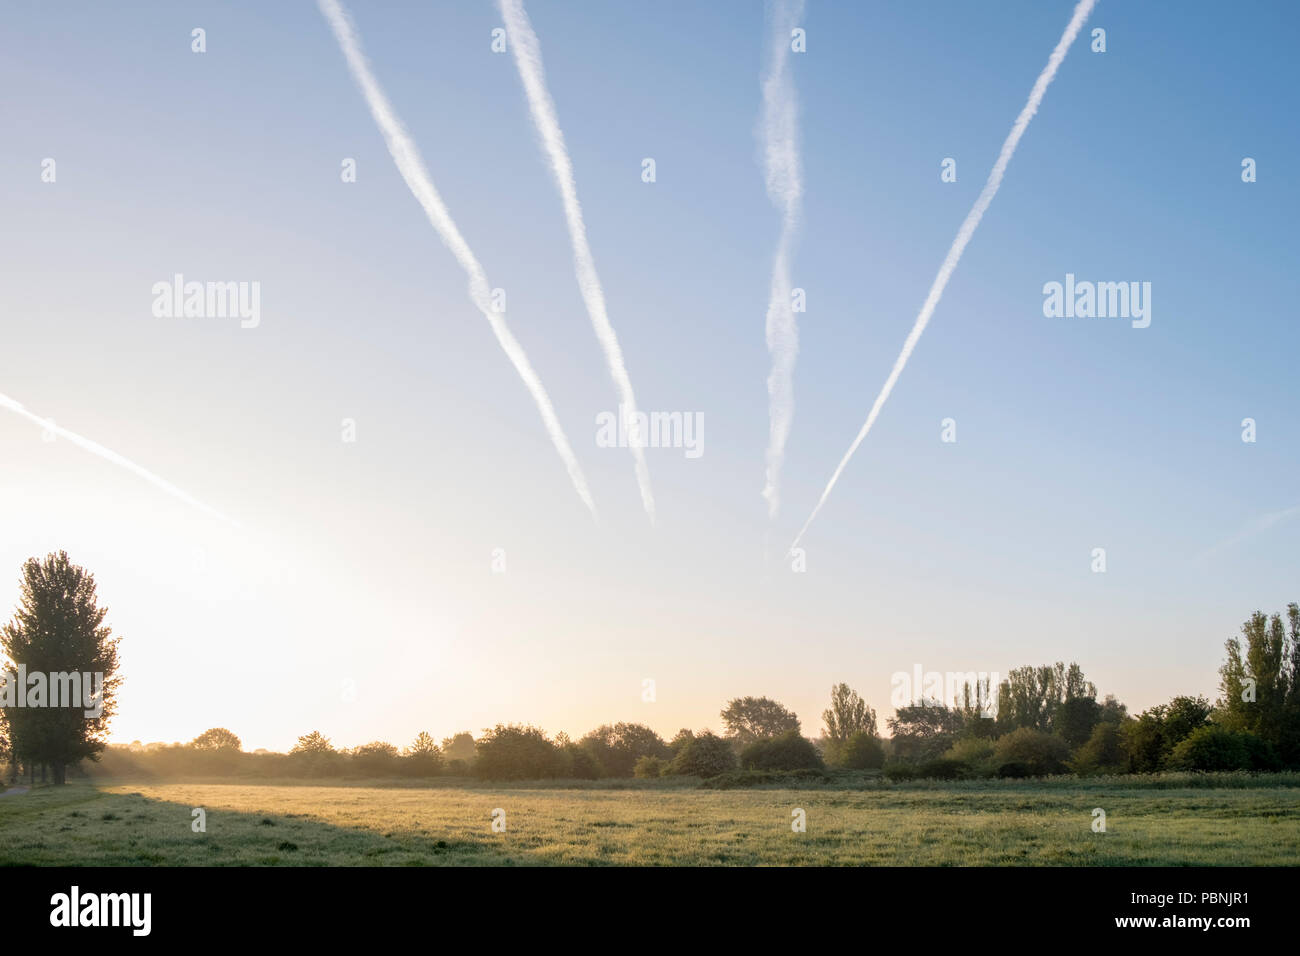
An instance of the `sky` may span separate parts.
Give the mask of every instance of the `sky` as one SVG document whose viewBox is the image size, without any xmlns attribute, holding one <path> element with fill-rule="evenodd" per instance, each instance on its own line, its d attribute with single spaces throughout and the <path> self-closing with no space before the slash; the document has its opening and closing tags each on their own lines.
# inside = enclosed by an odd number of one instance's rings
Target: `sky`
<svg viewBox="0 0 1300 956">
<path fill-rule="evenodd" d="M 1073 9 L 1073 2 L 806 2 L 806 51 L 789 55 L 803 187 L 790 281 L 805 292 L 778 514 L 763 500 L 769 423 L 765 321 L 782 216 L 765 189 L 760 122 L 772 18 L 761 2 L 598 4 L 528 0 L 606 302 L 641 409 L 699 416 L 703 451 L 645 449 L 657 520 L 645 513 L 629 450 L 599 444 L 597 420 L 620 400 L 576 281 L 565 215 L 511 54 L 490 49 L 502 16 L 494 3 L 351 3 L 362 48 L 464 237 L 508 303 L 508 322 L 548 392 L 599 509 L 596 521 L 575 492 L 530 396 L 467 293 L 465 275 L 408 190 L 315 2 L 51 4 L 10 3 L 0 41 L 0 394 L 146 468 L 231 520 L 224 521 L 0 407 L 0 620 L 13 613 L 22 561 L 60 548 L 94 573 L 121 649 L 123 684 L 111 739 L 181 741 L 225 725 L 250 748 L 284 749 L 313 728 L 344 746 L 524 722 L 575 737 L 604 722 L 718 729 L 728 698 L 766 694 L 788 705 L 815 736 L 833 683 L 849 682 L 885 719 L 895 672 L 985 671 L 1074 659 L 1097 686 L 1137 711 L 1184 693 L 1214 696 L 1224 643 L 1254 610 L 1281 611 L 1297 591 L 1297 213 L 1294 39 L 1300 11 L 1281 3 L 1099 4 L 1064 61 L 890 400 L 802 542 L 804 571 L 786 553 L 883 384 L 945 255 Z M 1150 282 L 1151 322 L 1045 316 L 1043 286 L 1081 280 Z M 259 283 L 260 319 L 155 316 L 153 286 L 173 278 Z"/>
</svg>

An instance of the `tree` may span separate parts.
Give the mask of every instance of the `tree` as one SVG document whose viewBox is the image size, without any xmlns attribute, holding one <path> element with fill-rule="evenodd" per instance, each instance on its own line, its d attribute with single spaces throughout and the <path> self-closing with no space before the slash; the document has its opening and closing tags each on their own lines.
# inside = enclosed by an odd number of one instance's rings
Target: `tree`
<svg viewBox="0 0 1300 956">
<path fill-rule="evenodd" d="M 949 748 L 966 725 L 966 720 L 960 712 L 947 706 L 940 700 L 933 698 L 926 698 L 917 703 L 897 708 L 895 716 L 886 719 L 892 738 L 893 754 L 900 759 L 914 761 L 931 759 L 941 754 Z"/>
<path fill-rule="evenodd" d="M 1251 754 L 1246 742 L 1247 738 L 1255 736 L 1246 732 L 1228 730 L 1224 727 L 1211 725 L 1197 729 L 1172 749 L 1168 763 L 1169 768 L 1177 770 L 1212 771 L 1227 771 L 1246 770 L 1251 768 Z"/>
<path fill-rule="evenodd" d="M 1066 666 L 1062 661 L 1055 664 L 1036 667 L 1028 666 L 1011 670 L 999 688 L 997 721 L 1000 729 L 1005 731 L 1025 727 L 1050 732 L 1055 729 L 1056 712 L 1064 702 L 1080 697 L 1096 699 L 1096 687 L 1084 678 L 1083 672 L 1076 662 Z"/>
<path fill-rule="evenodd" d="M 658 757 L 646 755 L 639 758 L 634 767 L 634 776 L 638 778 L 656 778 L 663 775 L 668 766 L 666 761 Z"/>
<path fill-rule="evenodd" d="M 665 759 L 671 756 L 670 748 L 655 731 L 645 725 L 621 722 L 613 726 L 604 725 L 590 732 L 579 741 L 580 745 L 589 752 L 605 776 L 616 777 L 631 777 L 636 764 L 641 757 L 650 756 Z"/>
<path fill-rule="evenodd" d="M 823 769 L 822 757 L 812 742 L 805 738 L 796 730 L 789 730 L 777 736 L 755 741 L 745 746 L 740 755 L 740 762 L 743 769 L 762 770 Z"/>
<path fill-rule="evenodd" d="M 668 748 L 674 758 L 688 742 L 694 738 L 693 732 L 688 728 L 681 728 L 668 744 Z"/>
<path fill-rule="evenodd" d="M 562 746 L 563 756 L 566 764 L 563 775 L 575 779 L 592 780 L 601 777 L 602 768 L 590 750 L 570 741 Z"/>
<path fill-rule="evenodd" d="M 1225 643 L 1227 658 L 1220 670 L 1220 692 L 1216 720 L 1226 729 L 1251 732 L 1281 750 L 1288 763 L 1300 763 L 1300 606 L 1293 603 L 1287 607 L 1289 634 L 1279 613 L 1268 618 L 1258 610 L 1241 626 L 1245 644 L 1235 636 Z"/>
<path fill-rule="evenodd" d="M 438 745 L 429 733 L 422 731 L 402 753 L 406 771 L 415 776 L 433 776 L 441 771 L 443 764 L 443 755 Z"/>
<path fill-rule="evenodd" d="M 1112 694 L 1107 694 L 1101 704 L 1101 710 L 1100 721 L 1120 725 L 1128 718 L 1127 707 Z"/>
<path fill-rule="evenodd" d="M 694 736 L 684 744 L 670 765 L 670 772 L 674 774 L 711 777 L 736 768 L 736 754 L 730 742 L 706 730 Z"/>
<path fill-rule="evenodd" d="M 858 731 L 841 744 L 836 746 L 828 757 L 828 761 L 832 766 L 853 770 L 878 769 L 883 766 L 885 756 L 882 742 L 876 734 L 865 731 Z"/>
<path fill-rule="evenodd" d="M 193 749 L 208 751 L 240 751 L 242 747 L 240 739 L 232 732 L 224 728 L 211 728 L 194 739 L 190 745 Z"/>
<path fill-rule="evenodd" d="M 1100 723 L 1102 708 L 1093 697 L 1080 696 L 1064 700 L 1058 705 L 1052 721 L 1054 729 L 1071 748 L 1080 747 L 1090 738 L 1093 728 Z"/>
<path fill-rule="evenodd" d="M 851 738 L 860 733 L 877 736 L 876 714 L 857 693 L 844 682 L 832 687 L 831 705 L 822 715 L 826 730 L 828 757 L 833 758 L 835 752 Z"/>
<path fill-rule="evenodd" d="M 0 649 L 15 668 L 26 671 L 29 686 L 20 689 L 6 681 L 0 699 L 12 757 L 31 766 L 37 763 L 51 767 L 56 785 L 66 783 L 66 767 L 85 758 L 96 759 L 106 746 L 109 723 L 116 706 L 119 640 L 104 623 L 108 610 L 99 606 L 95 578 L 85 569 L 72 563 L 64 551 L 49 554 L 42 562 L 33 557 L 23 564 L 18 607 L 12 620 L 0 633 Z M 43 685 L 48 697 L 39 705 L 32 700 L 36 687 Z M 16 698 L 24 692 L 30 697 L 25 701 Z"/>
<path fill-rule="evenodd" d="M 792 730 L 800 732 L 800 723 L 796 715 L 778 702 L 765 697 L 745 697 L 731 700 L 721 713 L 727 737 L 742 747 L 757 740 L 774 737 Z"/>
<path fill-rule="evenodd" d="M 291 750 L 290 754 L 304 754 L 308 755 L 321 754 L 332 754 L 337 752 L 328 738 L 326 738 L 317 731 L 313 730 L 309 733 L 298 738 L 297 743 Z"/>
<path fill-rule="evenodd" d="M 462 761 L 467 764 L 472 763 L 476 755 L 476 744 L 471 734 L 467 732 L 461 732 L 442 740 L 442 750 L 445 758 L 448 762 L 457 760 Z"/>
<path fill-rule="evenodd" d="M 995 743 L 995 759 L 1000 766 L 1011 764 L 1024 766 L 1030 775 L 1037 776 L 1058 774 L 1064 771 L 1069 754 L 1067 745 L 1060 737 L 1029 727 L 1021 727 L 1002 737 Z"/>
<path fill-rule="evenodd" d="M 430 734 L 422 731 L 417 736 L 411 745 L 406 748 L 405 755 L 415 757 L 426 757 L 434 755 L 441 756 L 441 750 Z"/>
<path fill-rule="evenodd" d="M 1109 722 L 1100 722 L 1094 726 L 1087 741 L 1076 752 L 1071 765 L 1075 772 L 1083 774 L 1100 773 L 1125 773 L 1128 768 L 1128 758 L 1122 745 L 1123 741 L 1119 725 Z"/>
<path fill-rule="evenodd" d="M 379 776 L 391 774 L 396 769 L 399 757 L 398 748 L 393 744 L 383 741 L 375 741 L 356 747 L 351 754 L 353 764 L 362 774 Z"/>
<path fill-rule="evenodd" d="M 1209 702 L 1203 697 L 1177 696 L 1161 709 L 1160 729 L 1163 749 L 1167 752 L 1196 730 L 1209 724 L 1212 712 Z"/>
<path fill-rule="evenodd" d="M 1159 770 L 1166 756 L 1161 730 L 1163 705 L 1144 712 L 1135 719 L 1124 723 L 1120 727 L 1121 746 L 1127 758 L 1130 771 L 1134 773 L 1153 773 Z"/>
<path fill-rule="evenodd" d="M 559 777 L 567 767 L 565 752 L 549 739 L 541 729 L 532 726 L 499 724 L 485 732 L 476 744 L 477 754 L 474 771 L 481 777 L 492 780 L 544 779 Z"/>
</svg>

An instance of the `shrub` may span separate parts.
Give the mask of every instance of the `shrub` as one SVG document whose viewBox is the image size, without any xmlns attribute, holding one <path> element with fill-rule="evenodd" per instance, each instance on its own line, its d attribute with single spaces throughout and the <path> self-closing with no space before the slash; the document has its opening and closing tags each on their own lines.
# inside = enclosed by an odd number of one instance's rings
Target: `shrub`
<svg viewBox="0 0 1300 956">
<path fill-rule="evenodd" d="M 1067 769 L 1066 762 L 1069 755 L 1068 744 L 1059 737 L 1028 727 L 1021 727 L 996 740 L 994 754 L 999 766 L 1010 763 L 1023 763 L 1030 769 L 1030 776 L 1039 776 L 1062 773 Z"/>
<path fill-rule="evenodd" d="M 798 730 L 792 729 L 774 737 L 755 741 L 747 745 L 742 751 L 740 758 L 742 768 L 749 770 L 782 770 L 823 769 L 822 757 L 812 742 L 802 736 Z"/>
<path fill-rule="evenodd" d="M 578 743 L 592 755 L 603 776 L 618 777 L 629 777 L 633 775 L 636 763 L 641 757 L 650 756 L 666 759 L 670 757 L 672 752 L 660 736 L 647 726 L 631 723 L 619 723 L 613 726 L 604 725 L 584 736 Z"/>
<path fill-rule="evenodd" d="M 1208 771 L 1231 771 L 1257 769 L 1253 764 L 1255 760 L 1267 763 L 1270 757 L 1276 760 L 1268 744 L 1250 733 L 1230 731 L 1220 726 L 1210 725 L 1194 730 L 1172 750 L 1168 760 L 1169 768 L 1177 770 Z"/>
<path fill-rule="evenodd" d="M 971 737 L 958 740 L 943 756 L 946 759 L 959 762 L 967 768 L 970 776 L 990 776 L 996 771 L 994 759 L 994 743 L 987 739 Z"/>
<path fill-rule="evenodd" d="M 352 764 L 354 769 L 362 775 L 373 776 L 385 776 L 397 772 L 399 757 L 398 750 L 393 744 L 377 741 L 357 747 L 352 752 Z"/>
<path fill-rule="evenodd" d="M 916 777 L 924 779 L 951 780 L 963 778 L 971 775 L 969 767 L 962 761 L 944 758 L 939 758 L 921 763 L 916 769 Z"/>
<path fill-rule="evenodd" d="M 540 728 L 528 726 L 498 724 L 495 728 L 487 731 L 477 743 L 477 755 L 474 768 L 476 773 L 485 779 L 498 780 L 541 779 L 558 777 L 566 769 L 565 752 L 548 738 Z"/>
<path fill-rule="evenodd" d="M 1283 768 L 1283 763 L 1273 745 L 1268 741 L 1251 733 L 1244 733 L 1244 740 L 1250 764 L 1250 769 L 1257 771 L 1265 771 L 1269 772 L 1278 771 Z"/>
<path fill-rule="evenodd" d="M 884 776 L 891 781 L 909 781 L 916 778 L 916 768 L 912 765 L 908 763 L 900 761 L 888 761 L 884 767 Z"/>
<path fill-rule="evenodd" d="M 834 747 L 828 762 L 838 768 L 859 770 L 868 769 L 878 769 L 883 766 L 885 758 L 883 745 L 877 736 L 865 731 L 860 731 L 853 734 L 846 740 Z"/>
<path fill-rule="evenodd" d="M 563 748 L 566 760 L 565 776 L 575 779 L 592 780 L 601 776 L 601 768 L 597 760 L 587 748 L 575 743 L 569 743 Z"/>
<path fill-rule="evenodd" d="M 1012 779 L 1020 779 L 1030 777 L 1034 775 L 1032 767 L 1026 763 L 1020 762 L 1012 761 L 1000 764 L 997 768 L 996 774 L 999 778 Z"/>
<path fill-rule="evenodd" d="M 763 786 L 787 787 L 808 784 L 825 784 L 832 778 L 823 770 L 805 768 L 796 770 L 735 770 L 716 775 L 705 780 L 700 784 L 701 788 L 723 790 Z"/>
<path fill-rule="evenodd" d="M 1174 748 L 1194 731 L 1209 724 L 1210 703 L 1202 697 L 1179 696 L 1172 699 L 1169 704 L 1155 706 L 1140 714 L 1137 719 L 1123 722 L 1120 729 L 1123 748 L 1127 757 L 1130 770 L 1135 773 L 1151 773 L 1167 768 Z"/>
<path fill-rule="evenodd" d="M 633 775 L 638 778 L 656 778 L 662 776 L 668 767 L 668 763 L 660 757 L 647 755 L 639 758 L 633 769 Z"/>
<path fill-rule="evenodd" d="M 407 775 L 414 777 L 429 777 L 437 775 L 443 767 L 443 754 L 432 736 L 422 731 L 403 752 L 401 760 L 401 771 Z"/>
<path fill-rule="evenodd" d="M 1068 698 L 1058 706 L 1052 718 L 1052 726 L 1071 748 L 1080 747 L 1088 740 L 1095 726 L 1100 722 L 1102 709 L 1093 696 Z"/>
<path fill-rule="evenodd" d="M 1127 773 L 1129 768 L 1128 757 L 1123 746 L 1123 738 L 1118 724 L 1104 722 L 1095 725 L 1087 741 L 1077 750 L 1071 763 L 1072 769 L 1078 774 Z"/>
<path fill-rule="evenodd" d="M 710 777 L 734 769 L 736 765 L 736 756 L 729 742 L 709 732 L 705 731 L 685 742 L 670 766 L 670 772 L 676 774 Z"/>
<path fill-rule="evenodd" d="M 693 733 L 689 728 L 681 728 L 667 745 L 670 751 L 671 757 L 675 758 L 686 744 L 695 737 Z"/>
</svg>

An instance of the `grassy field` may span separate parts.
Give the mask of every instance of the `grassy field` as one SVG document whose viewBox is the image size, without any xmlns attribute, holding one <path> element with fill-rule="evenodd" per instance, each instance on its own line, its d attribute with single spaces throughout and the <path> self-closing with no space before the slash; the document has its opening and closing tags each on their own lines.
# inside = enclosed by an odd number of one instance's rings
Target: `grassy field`
<svg viewBox="0 0 1300 956">
<path fill-rule="evenodd" d="M 1295 865 L 1300 862 L 1300 775 L 1238 780 L 1109 778 L 1101 780 L 994 781 L 831 787 L 706 790 L 691 786 L 545 787 L 314 785 L 300 783 L 70 784 L 0 797 L 0 864 L 145 865 L 784 865 Z M 493 833 L 490 818 L 497 807 L 506 813 L 506 833 Z M 806 811 L 806 833 L 791 832 L 792 810 Z M 206 832 L 192 832 L 193 808 L 206 811 Z M 1106 833 L 1093 832 L 1093 809 L 1106 813 Z"/>
</svg>

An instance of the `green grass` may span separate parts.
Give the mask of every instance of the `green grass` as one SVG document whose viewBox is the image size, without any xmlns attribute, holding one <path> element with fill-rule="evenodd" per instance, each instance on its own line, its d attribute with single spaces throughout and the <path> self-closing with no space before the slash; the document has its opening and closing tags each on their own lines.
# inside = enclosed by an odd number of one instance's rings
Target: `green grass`
<svg viewBox="0 0 1300 956">
<path fill-rule="evenodd" d="M 0 798 L 0 863 L 46 865 L 664 865 L 1296 865 L 1300 860 L 1300 778 L 1289 776 L 1157 777 L 891 784 L 870 776 L 799 788 L 707 790 L 686 783 L 574 788 L 469 784 L 440 787 L 288 784 L 71 784 Z M 506 810 L 507 832 L 491 832 L 492 809 Z M 192 808 L 206 809 L 206 833 L 192 832 Z M 806 810 L 807 832 L 791 832 L 791 811 Z M 1092 810 L 1105 809 L 1107 833 L 1092 832 Z"/>
</svg>

